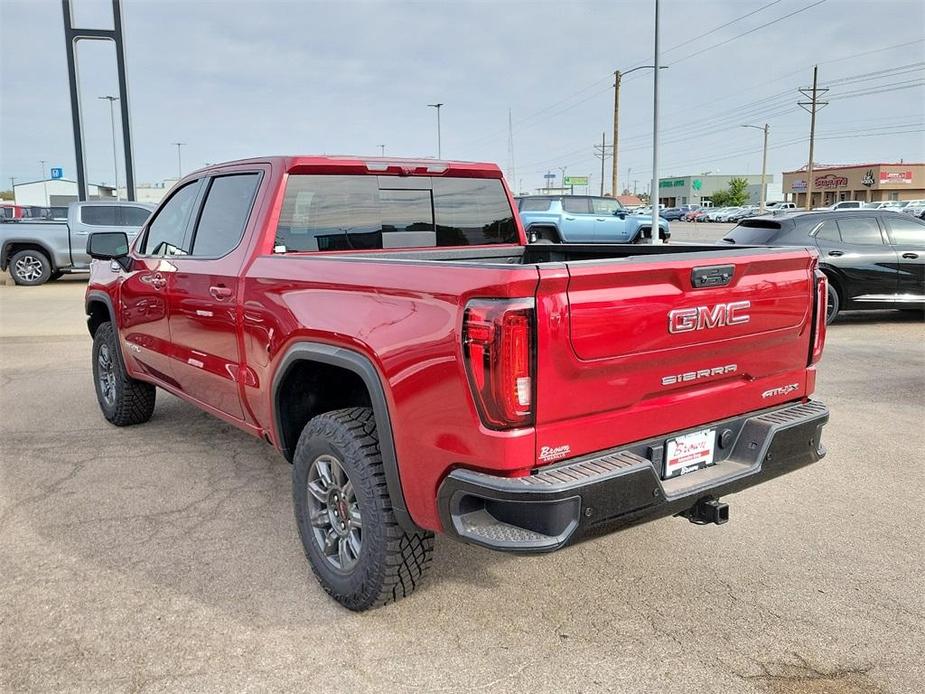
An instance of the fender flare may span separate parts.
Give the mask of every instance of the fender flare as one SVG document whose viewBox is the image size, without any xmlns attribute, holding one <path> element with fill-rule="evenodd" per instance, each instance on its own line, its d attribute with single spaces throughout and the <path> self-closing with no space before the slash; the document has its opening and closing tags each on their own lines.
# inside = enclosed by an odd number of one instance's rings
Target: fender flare
<svg viewBox="0 0 925 694">
<path fill-rule="evenodd" d="M 293 344 L 286 351 L 274 373 L 271 392 L 273 415 L 273 424 L 279 448 L 286 458 L 291 460 L 291 452 L 285 447 L 279 415 L 280 411 L 278 399 L 280 386 L 285 376 L 294 364 L 301 361 L 317 362 L 346 369 L 360 377 L 369 393 L 377 429 L 387 488 L 398 524 L 407 532 L 421 532 L 421 528 L 416 525 L 407 510 L 403 494 L 388 405 L 379 372 L 368 357 L 354 350 L 323 343 L 301 341 Z"/>
<path fill-rule="evenodd" d="M 89 323 L 90 313 L 90 303 L 100 302 L 106 305 L 111 320 L 115 325 L 116 319 L 116 313 L 111 298 L 106 292 L 99 290 L 89 290 L 85 297 L 85 309 L 88 319 L 88 332 L 90 329 Z"/>
<path fill-rule="evenodd" d="M 9 260 L 8 256 L 13 255 L 8 250 L 11 245 L 22 244 L 40 248 L 48 258 L 50 264 L 53 272 L 57 269 L 53 252 L 43 241 L 29 238 L 11 238 L 4 241 L 0 250 L 0 271 L 6 271 L 9 264 Z"/>
</svg>

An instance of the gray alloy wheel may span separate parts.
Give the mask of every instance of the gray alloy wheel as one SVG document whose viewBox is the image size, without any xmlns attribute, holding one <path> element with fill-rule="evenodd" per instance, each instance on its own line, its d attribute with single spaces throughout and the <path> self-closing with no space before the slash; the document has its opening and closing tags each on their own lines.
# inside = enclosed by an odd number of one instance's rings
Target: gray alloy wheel
<svg viewBox="0 0 925 694">
<path fill-rule="evenodd" d="M 840 302 L 837 290 L 833 286 L 829 281 L 827 288 L 826 319 L 826 324 L 831 324 L 838 314 L 840 307 Z"/>
<path fill-rule="evenodd" d="M 340 461 L 331 454 L 322 454 L 313 461 L 309 470 L 306 497 L 314 540 L 328 562 L 337 570 L 347 572 L 353 569 L 359 560 L 362 544 L 362 519 L 353 485 Z"/>
<path fill-rule="evenodd" d="M 51 275 L 51 266 L 47 256 L 38 251 L 27 249 L 13 254 L 9 265 L 11 274 L 15 283 L 19 285 L 34 286 L 47 282 Z"/>
<path fill-rule="evenodd" d="M 113 407 L 115 403 L 116 384 L 116 380 L 113 357 L 108 344 L 102 343 L 99 348 L 97 358 L 97 377 L 100 395 L 103 400 L 108 407 Z"/>
</svg>

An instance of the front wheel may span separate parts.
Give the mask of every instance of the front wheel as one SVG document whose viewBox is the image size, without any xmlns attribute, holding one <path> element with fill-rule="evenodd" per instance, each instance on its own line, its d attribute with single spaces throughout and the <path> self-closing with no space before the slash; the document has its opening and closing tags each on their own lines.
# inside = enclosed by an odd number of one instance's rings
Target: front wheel
<svg viewBox="0 0 925 694">
<path fill-rule="evenodd" d="M 10 271 L 15 284 L 25 286 L 35 286 L 43 284 L 48 281 L 52 274 L 52 267 L 49 258 L 40 251 L 29 249 L 14 253 L 10 260 Z"/>
<path fill-rule="evenodd" d="M 150 419 L 154 411 L 156 396 L 156 389 L 154 385 L 134 379 L 127 375 L 119 350 L 117 335 L 111 322 L 106 322 L 99 326 L 94 334 L 93 349 L 93 376 L 99 406 L 106 420 L 117 426 L 125 426 L 144 423 Z"/>
<path fill-rule="evenodd" d="M 356 612 L 387 604 L 410 594 L 422 580 L 430 562 L 433 546 L 433 534 L 428 532 L 407 533 L 398 525 L 388 493 L 374 415 L 370 408 L 348 408 L 315 416 L 302 431 L 294 456 L 292 474 L 294 510 L 303 547 L 315 576 L 326 592 L 343 606 Z"/>
</svg>

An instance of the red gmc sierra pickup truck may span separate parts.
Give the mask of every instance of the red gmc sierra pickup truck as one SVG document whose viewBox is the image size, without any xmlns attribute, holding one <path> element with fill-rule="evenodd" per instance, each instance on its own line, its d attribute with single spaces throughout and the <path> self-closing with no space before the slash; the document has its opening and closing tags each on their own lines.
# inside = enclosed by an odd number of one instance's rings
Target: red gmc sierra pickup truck
<svg viewBox="0 0 925 694">
<path fill-rule="evenodd" d="M 122 232 L 95 233 L 87 243 L 94 261 L 86 297 L 96 395 L 105 418 L 117 426 L 146 422 L 153 413 L 159 387 L 270 443 L 292 463 L 293 497 L 298 530 L 310 565 L 324 589 L 345 607 L 360 611 L 406 596 L 417 586 L 430 562 L 435 531 L 493 549 L 516 552 L 549 552 L 594 533 L 675 514 L 697 523 L 725 523 L 729 509 L 719 498 L 816 461 L 825 454 L 820 438 L 829 410 L 811 397 L 825 336 L 826 282 L 812 249 L 688 245 L 528 245 L 499 168 L 490 164 L 296 155 L 239 161 L 205 168 L 182 179 L 153 213 L 131 246 Z"/>
</svg>

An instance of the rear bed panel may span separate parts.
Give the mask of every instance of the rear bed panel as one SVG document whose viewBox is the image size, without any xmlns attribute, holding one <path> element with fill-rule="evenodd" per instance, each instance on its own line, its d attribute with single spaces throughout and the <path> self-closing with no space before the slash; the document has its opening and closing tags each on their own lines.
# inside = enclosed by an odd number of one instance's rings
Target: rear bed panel
<svg viewBox="0 0 925 694">
<path fill-rule="evenodd" d="M 571 263 L 543 268 L 538 300 L 537 427 L 537 460 L 540 464 L 690 427 L 793 400 L 809 394 L 806 366 L 810 339 L 813 253 L 803 250 L 689 254 L 681 258 L 636 258 L 620 261 Z M 705 306 L 712 316 L 716 306 L 740 301 L 739 317 L 749 317 L 741 324 L 708 326 L 684 332 L 669 332 L 669 312 Z M 695 290 L 690 283 L 693 267 L 734 265 L 734 275 L 728 286 Z"/>
</svg>

